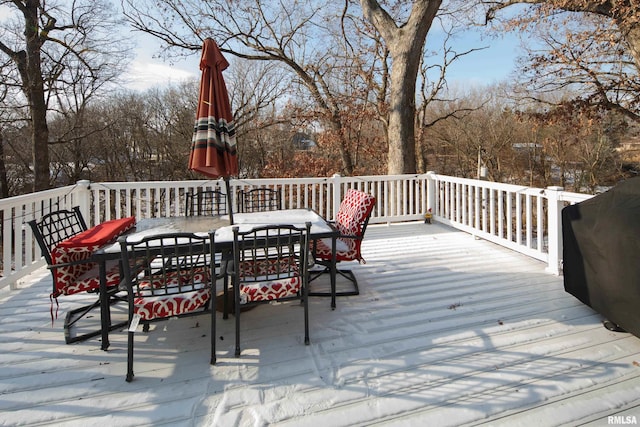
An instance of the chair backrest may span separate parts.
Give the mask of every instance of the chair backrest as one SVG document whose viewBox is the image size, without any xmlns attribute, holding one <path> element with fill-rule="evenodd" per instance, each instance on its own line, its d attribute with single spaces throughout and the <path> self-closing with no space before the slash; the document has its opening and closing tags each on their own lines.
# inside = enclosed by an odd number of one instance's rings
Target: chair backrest
<svg viewBox="0 0 640 427">
<path fill-rule="evenodd" d="M 88 229 L 80 210 L 77 206 L 69 210 L 60 210 L 48 213 L 38 220 L 33 220 L 29 221 L 33 234 L 41 250 L 43 256 L 49 265 L 53 264 L 51 253 L 52 249 L 62 242 Z"/>
<path fill-rule="evenodd" d="M 281 189 L 258 188 L 246 191 L 241 189 L 238 193 L 238 208 L 239 212 L 257 212 L 277 210 L 281 209 L 281 202 L 282 200 Z"/>
<path fill-rule="evenodd" d="M 243 302 L 271 300 L 294 295 L 307 276 L 310 221 L 303 228 L 290 225 L 274 225 L 257 227 L 247 231 L 239 231 L 239 227 L 233 227 L 234 237 L 233 249 L 234 255 L 233 269 L 237 283 L 259 285 L 251 289 L 241 288 L 241 298 Z M 274 282 L 278 282 L 278 286 L 269 286 Z"/>
<path fill-rule="evenodd" d="M 159 235 L 154 235 L 130 242 L 123 236 L 118 239 L 121 246 L 123 277 L 129 293 L 130 315 L 138 314 L 145 320 L 187 314 L 206 305 L 211 297 L 212 282 L 216 276 L 216 264 L 211 261 L 215 252 L 212 233 L 207 236 L 196 235 L 192 233 L 167 233 Z"/>
<path fill-rule="evenodd" d="M 340 205 L 339 210 L 336 216 L 336 226 L 341 235 L 345 237 L 342 240 L 350 249 L 344 253 L 349 253 L 348 259 L 355 260 L 363 262 L 361 251 L 361 243 L 365 233 L 376 199 L 371 195 L 355 189 L 349 189 Z"/>
<path fill-rule="evenodd" d="M 186 203 L 185 212 L 186 216 L 195 216 L 206 215 L 211 216 L 224 215 L 228 214 L 227 201 L 227 195 L 219 190 L 203 190 L 193 193 L 189 192 L 185 194 Z"/>
<path fill-rule="evenodd" d="M 341 203 L 336 218 L 336 225 L 341 234 L 358 237 L 363 237 L 371 215 L 376 199 L 371 195 L 355 189 L 349 189 Z"/>
</svg>

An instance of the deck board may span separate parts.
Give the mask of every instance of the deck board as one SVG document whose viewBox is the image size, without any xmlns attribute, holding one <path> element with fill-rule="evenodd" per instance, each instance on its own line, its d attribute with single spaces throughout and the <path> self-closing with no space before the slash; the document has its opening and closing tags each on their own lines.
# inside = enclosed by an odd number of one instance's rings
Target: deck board
<svg viewBox="0 0 640 427">
<path fill-rule="evenodd" d="M 301 307 L 294 303 L 260 307 L 242 314 L 242 357 L 233 357 L 234 320 L 218 320 L 218 365 L 208 365 L 209 330 L 207 318 L 174 319 L 154 325 L 148 334 L 136 333 L 135 380 L 126 384 L 126 332 L 113 331 L 109 351 L 101 351 L 98 339 L 65 346 L 62 331 L 63 312 L 84 298 L 61 298 L 60 317 L 51 327 L 48 294 L 52 283 L 47 269 L 37 270 L 15 289 L 0 294 L 0 425 L 112 425 L 123 426 L 160 425 L 377 425 L 607 425 L 608 415 L 640 415 L 640 339 L 629 334 L 609 332 L 601 326 L 602 317 L 563 290 L 562 278 L 545 273 L 543 263 L 442 225 L 415 223 L 369 226 L 362 248 L 367 264 L 350 263 L 360 281 L 360 296 L 339 298 L 337 310 L 331 311 L 328 298 L 310 299 L 311 346 L 302 345 Z"/>
</svg>

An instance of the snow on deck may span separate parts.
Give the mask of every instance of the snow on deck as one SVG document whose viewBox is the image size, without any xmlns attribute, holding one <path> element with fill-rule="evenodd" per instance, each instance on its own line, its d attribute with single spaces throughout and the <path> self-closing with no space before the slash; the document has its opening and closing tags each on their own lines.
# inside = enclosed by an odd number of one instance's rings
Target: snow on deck
<svg viewBox="0 0 640 427">
<path fill-rule="evenodd" d="M 51 328 L 48 296 L 52 284 L 48 269 L 39 269 L 15 290 L 0 293 L 0 425 L 113 426 L 252 426 L 259 425 L 310 426 L 383 425 L 450 426 L 486 424 L 511 426 L 600 425 L 640 419 L 640 339 L 629 334 L 609 332 L 601 324 L 602 317 L 563 290 L 562 278 L 544 272 L 545 264 L 442 225 L 417 223 L 369 226 L 362 248 L 367 264 L 345 263 L 357 272 L 361 295 L 339 298 L 337 310 L 331 311 L 328 298 L 315 297 L 310 300 L 311 346 L 303 345 L 302 307 L 296 303 L 259 307 L 242 314 L 241 358 L 233 357 L 234 319 L 218 320 L 218 364 L 209 366 L 209 331 L 206 317 L 174 319 L 152 325 L 150 333 L 136 333 L 135 381 L 126 383 L 126 332 L 112 331 L 109 351 L 101 351 L 98 339 L 65 346 L 62 329 L 64 312 L 82 300 L 78 297 L 60 297 L 60 317 Z"/>
</svg>

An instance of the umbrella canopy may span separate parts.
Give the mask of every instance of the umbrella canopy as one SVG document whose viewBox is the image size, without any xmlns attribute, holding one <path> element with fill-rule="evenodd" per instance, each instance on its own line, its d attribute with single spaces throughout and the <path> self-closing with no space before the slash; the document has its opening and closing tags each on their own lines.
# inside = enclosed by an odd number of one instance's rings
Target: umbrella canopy
<svg viewBox="0 0 640 427">
<path fill-rule="evenodd" d="M 189 161 L 189 169 L 199 172 L 209 177 L 216 178 L 222 177 L 227 178 L 238 173 L 238 163 L 236 145 L 235 128 L 227 90 L 222 73 L 229 65 L 213 39 L 208 38 L 204 40 L 200 66 L 202 73 L 196 119 Z"/>
</svg>

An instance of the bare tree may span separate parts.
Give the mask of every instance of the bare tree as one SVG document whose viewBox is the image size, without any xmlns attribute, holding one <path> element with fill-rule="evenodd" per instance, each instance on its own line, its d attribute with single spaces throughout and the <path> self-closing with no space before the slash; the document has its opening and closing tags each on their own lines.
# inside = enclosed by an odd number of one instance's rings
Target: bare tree
<svg viewBox="0 0 640 427">
<path fill-rule="evenodd" d="M 504 1 L 480 1 L 488 7 L 486 13 L 487 20 L 493 19 L 498 11 L 516 4 L 525 4 L 539 6 L 535 11 L 545 14 L 551 14 L 558 10 L 591 14 L 607 18 L 616 26 L 624 39 L 637 67 L 640 71 L 640 16 L 637 2 L 628 0 L 508 0 Z"/>
<path fill-rule="evenodd" d="M 191 174 L 187 169 L 187 165 L 193 128 L 197 97 L 197 82 L 193 81 L 166 88 L 152 88 L 145 92 L 121 92 L 99 103 L 93 103 L 90 107 L 90 129 L 93 133 L 85 159 L 94 163 L 93 176 L 105 181 L 124 180 L 134 181 L 171 179 L 176 180 L 191 178 Z M 110 150 L 104 150 L 104 146 L 109 146 Z"/>
<path fill-rule="evenodd" d="M 89 79 L 100 79 L 107 73 L 114 73 L 122 63 L 122 53 L 127 44 L 117 36 L 117 22 L 113 19 L 115 15 L 109 4 L 101 1 L 74 1 L 65 5 L 36 0 L 3 0 L 0 4 L 10 10 L 11 14 L 0 29 L 0 50 L 11 63 L 18 82 L 26 100 L 25 104 L 29 113 L 34 172 L 33 191 L 50 188 L 49 159 L 49 131 L 47 116 L 54 95 L 58 89 L 65 87 L 70 83 L 67 79 L 74 78 L 68 73 L 70 65 L 75 70 L 84 69 Z"/>
<path fill-rule="evenodd" d="M 632 2 L 620 0 L 511 0 L 507 1 L 481 1 L 486 7 L 486 19 L 494 19 L 499 11 L 516 4 L 526 4 L 528 8 L 520 8 L 519 13 L 506 17 L 505 28 L 526 30 L 530 38 L 525 56 L 520 67 L 523 71 L 521 77 L 522 87 L 538 101 L 548 102 L 544 94 L 572 91 L 577 94 L 570 102 L 576 107 L 616 110 L 634 121 L 640 120 L 640 17 L 638 6 Z"/>
<path fill-rule="evenodd" d="M 0 64 L 0 131 L 2 135 L 2 167 L 3 171 L 2 180 L 3 197 L 7 197 L 28 192 L 27 188 L 32 188 L 32 180 L 30 148 L 24 141 L 29 140 L 27 123 L 29 118 L 24 106 L 24 102 L 19 89 L 20 85 L 12 71 L 12 65 L 10 60 L 6 60 Z"/>
<path fill-rule="evenodd" d="M 442 173 L 471 178 L 484 178 L 500 182 L 522 182 L 522 177 L 519 168 L 514 167 L 516 160 L 516 145 L 524 145 L 528 142 L 522 130 L 527 128 L 518 122 L 516 113 L 508 108 L 502 85 L 494 85 L 487 87 L 470 89 L 464 93 L 460 92 L 450 100 L 434 100 L 425 111 L 425 121 L 432 124 L 423 130 L 425 134 L 421 155 L 430 159 L 438 171 Z M 486 171 L 486 175 L 479 177 L 478 160 Z"/>
<path fill-rule="evenodd" d="M 240 177 L 254 178 L 264 176 L 273 176 L 276 168 L 270 166 L 271 153 L 276 151 L 280 148 L 291 147 L 291 136 L 297 131 L 295 120 L 292 116 L 287 114 L 288 106 L 282 100 L 286 98 L 294 98 L 294 94 L 290 89 L 290 79 L 280 63 L 267 61 L 252 61 L 235 58 L 228 70 L 231 103 L 234 108 L 234 119 L 236 123 L 240 170 Z"/>
</svg>

